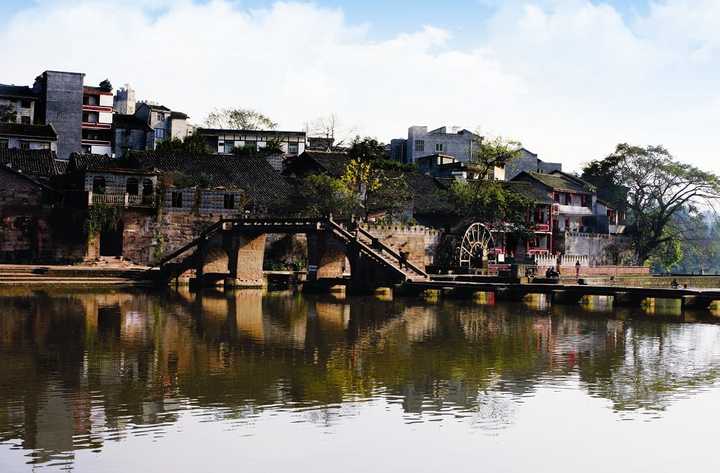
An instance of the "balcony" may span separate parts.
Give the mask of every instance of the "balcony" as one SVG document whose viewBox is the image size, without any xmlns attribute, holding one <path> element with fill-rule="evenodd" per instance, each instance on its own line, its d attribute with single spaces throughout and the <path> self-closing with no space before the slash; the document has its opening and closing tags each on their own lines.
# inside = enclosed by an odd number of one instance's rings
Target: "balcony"
<svg viewBox="0 0 720 473">
<path fill-rule="evenodd" d="M 546 223 L 535 223 L 533 231 L 536 233 L 550 233 L 550 224 Z"/>
<path fill-rule="evenodd" d="M 154 195 L 133 195 L 126 193 L 122 194 L 118 193 L 106 194 L 93 193 L 92 191 L 88 191 L 88 206 L 99 205 L 118 207 L 154 207 L 155 203 Z"/>
<path fill-rule="evenodd" d="M 590 216 L 594 214 L 591 208 L 578 205 L 566 205 L 554 204 L 553 209 L 554 214 L 565 215 L 586 216 Z"/>
</svg>

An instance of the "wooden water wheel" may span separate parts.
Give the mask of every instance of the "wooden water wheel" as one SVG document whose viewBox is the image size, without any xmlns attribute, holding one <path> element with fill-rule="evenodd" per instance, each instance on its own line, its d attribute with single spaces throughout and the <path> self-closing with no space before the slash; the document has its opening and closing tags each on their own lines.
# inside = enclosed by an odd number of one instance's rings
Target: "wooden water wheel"
<svg viewBox="0 0 720 473">
<path fill-rule="evenodd" d="M 470 269 L 482 267 L 484 262 L 488 259 L 489 250 L 494 249 L 494 240 L 491 232 L 485 225 L 476 222 L 471 224 L 466 230 L 458 249 L 458 262 L 460 267 Z"/>
</svg>

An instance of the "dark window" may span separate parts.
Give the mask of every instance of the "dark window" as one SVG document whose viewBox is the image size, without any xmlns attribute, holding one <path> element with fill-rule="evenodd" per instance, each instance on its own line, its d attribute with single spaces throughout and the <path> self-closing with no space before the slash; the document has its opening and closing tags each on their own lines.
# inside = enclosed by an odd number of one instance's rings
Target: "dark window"
<svg viewBox="0 0 720 473">
<path fill-rule="evenodd" d="M 172 204 L 171 202 L 172 207 L 178 208 L 182 208 L 183 207 L 183 203 L 182 192 L 172 192 Z"/>
<path fill-rule="evenodd" d="M 7 149 L 9 146 L 9 141 L 6 139 L 0 139 L 0 149 Z"/>
<path fill-rule="evenodd" d="M 127 194 L 136 196 L 139 192 L 139 182 L 137 178 L 131 177 L 127 179 L 126 184 L 126 192 Z"/>
<path fill-rule="evenodd" d="M 153 182 L 151 179 L 144 179 L 143 182 L 143 196 L 147 196 L 152 195 L 154 191 L 154 187 Z"/>
<path fill-rule="evenodd" d="M 25 150 L 29 150 L 30 148 L 30 143 L 25 141 L 21 141 L 23 142 L 20 142 L 20 149 Z"/>
<path fill-rule="evenodd" d="M 224 209 L 234 209 L 235 207 L 235 195 L 233 194 L 224 194 Z"/>
<path fill-rule="evenodd" d="M 165 137 L 165 130 L 162 128 L 157 128 L 153 131 L 155 131 L 155 139 L 158 140 L 163 140 Z"/>
<path fill-rule="evenodd" d="M 424 152 L 425 149 L 424 144 L 424 140 L 416 140 L 415 143 L 415 151 L 418 152 Z"/>
<path fill-rule="evenodd" d="M 299 150 L 299 145 L 296 143 L 289 143 L 288 146 L 288 154 L 298 154 Z"/>
<path fill-rule="evenodd" d="M 442 152 L 443 150 L 443 144 L 441 143 L 436 143 L 435 146 L 435 151 L 438 152 Z"/>
<path fill-rule="evenodd" d="M 30 108 L 32 103 L 31 100 L 27 99 L 22 99 L 21 102 L 21 107 L 24 108 Z"/>
<path fill-rule="evenodd" d="M 554 202 L 559 203 L 560 201 L 560 193 L 555 192 L 554 195 Z"/>
<path fill-rule="evenodd" d="M 247 141 L 247 139 L 244 143 L 245 148 L 256 151 L 257 149 L 257 142 L 255 141 Z"/>
<path fill-rule="evenodd" d="M 572 201 L 571 194 L 567 193 L 565 195 L 565 205 L 571 205 L 572 203 Z"/>
<path fill-rule="evenodd" d="M 31 120 L 29 116 L 24 115 L 22 116 L 21 117 L 21 123 L 24 124 L 30 124 L 31 122 Z"/>
<path fill-rule="evenodd" d="M 92 189 L 93 193 L 98 194 L 105 194 L 106 188 L 106 182 L 105 178 L 100 176 L 97 176 L 93 178 L 93 187 Z"/>
<path fill-rule="evenodd" d="M 225 153 L 232 153 L 234 150 L 235 146 L 234 141 L 225 141 L 224 144 L 224 148 L 223 148 Z"/>
</svg>

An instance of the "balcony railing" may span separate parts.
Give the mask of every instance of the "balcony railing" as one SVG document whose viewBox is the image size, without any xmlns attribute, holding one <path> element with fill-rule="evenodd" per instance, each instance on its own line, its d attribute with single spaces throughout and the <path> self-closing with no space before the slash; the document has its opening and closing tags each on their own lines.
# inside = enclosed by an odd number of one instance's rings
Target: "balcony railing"
<svg viewBox="0 0 720 473">
<path fill-rule="evenodd" d="M 118 193 L 95 193 L 89 190 L 88 195 L 88 206 L 101 205 L 123 207 L 153 207 L 155 203 L 154 200 L 154 195 L 133 195 L 126 193 L 122 194 Z"/>
</svg>

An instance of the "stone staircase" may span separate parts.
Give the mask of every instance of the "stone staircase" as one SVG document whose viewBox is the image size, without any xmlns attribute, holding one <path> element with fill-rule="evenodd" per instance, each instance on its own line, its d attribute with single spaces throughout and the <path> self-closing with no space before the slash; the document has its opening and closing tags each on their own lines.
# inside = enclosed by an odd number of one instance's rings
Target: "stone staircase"
<svg viewBox="0 0 720 473">
<path fill-rule="evenodd" d="M 138 268 L 102 266 L 63 266 L 41 265 L 20 265 L 2 264 L 0 268 L 0 287 L 17 286 L 113 286 L 144 285 L 148 284 L 146 268 Z"/>
</svg>

